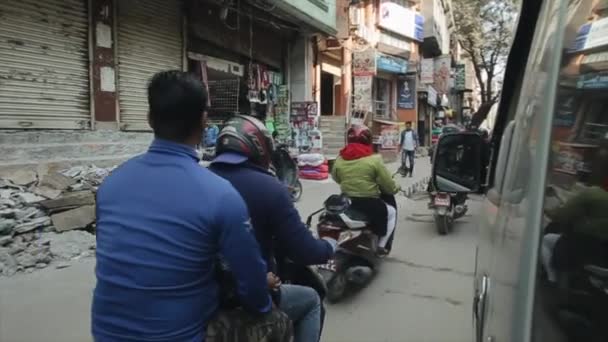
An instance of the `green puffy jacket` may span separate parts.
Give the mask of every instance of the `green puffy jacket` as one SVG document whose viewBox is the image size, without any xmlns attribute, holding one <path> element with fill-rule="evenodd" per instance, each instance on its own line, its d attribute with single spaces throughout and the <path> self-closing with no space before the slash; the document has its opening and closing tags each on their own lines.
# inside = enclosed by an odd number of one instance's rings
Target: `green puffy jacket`
<svg viewBox="0 0 608 342">
<path fill-rule="evenodd" d="M 333 166 L 331 174 L 333 179 L 339 184 L 342 192 L 350 197 L 367 197 L 378 198 L 382 193 L 391 195 L 397 193 L 399 188 L 384 164 L 380 155 L 376 154 L 370 156 L 352 160 L 344 160 L 341 156 L 336 160 Z"/>
</svg>

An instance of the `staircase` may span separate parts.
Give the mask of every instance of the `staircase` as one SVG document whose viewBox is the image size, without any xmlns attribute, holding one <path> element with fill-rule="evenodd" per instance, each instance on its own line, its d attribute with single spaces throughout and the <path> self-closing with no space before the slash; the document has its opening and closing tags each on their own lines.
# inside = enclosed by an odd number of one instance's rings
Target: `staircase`
<svg viewBox="0 0 608 342">
<path fill-rule="evenodd" d="M 322 133 L 323 141 L 323 153 L 327 159 L 335 159 L 345 144 L 346 127 L 345 116 L 320 116 L 320 129 Z"/>
</svg>

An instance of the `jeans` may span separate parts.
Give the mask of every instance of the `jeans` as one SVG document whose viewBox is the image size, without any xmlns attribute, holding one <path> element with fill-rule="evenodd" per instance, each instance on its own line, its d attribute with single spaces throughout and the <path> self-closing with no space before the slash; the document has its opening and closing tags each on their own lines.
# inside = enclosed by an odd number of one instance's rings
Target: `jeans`
<svg viewBox="0 0 608 342">
<path fill-rule="evenodd" d="M 409 168 L 408 168 L 410 176 L 411 174 L 412 176 L 414 165 L 414 163 L 415 151 L 409 151 L 404 149 L 402 152 L 402 164 L 405 168 L 406 163 L 406 159 L 408 160 Z"/>
<path fill-rule="evenodd" d="M 321 321 L 321 301 L 316 291 L 309 287 L 286 284 L 281 286 L 281 292 L 280 309 L 287 314 L 294 324 L 294 342 L 318 342 L 320 337 Z"/>
</svg>

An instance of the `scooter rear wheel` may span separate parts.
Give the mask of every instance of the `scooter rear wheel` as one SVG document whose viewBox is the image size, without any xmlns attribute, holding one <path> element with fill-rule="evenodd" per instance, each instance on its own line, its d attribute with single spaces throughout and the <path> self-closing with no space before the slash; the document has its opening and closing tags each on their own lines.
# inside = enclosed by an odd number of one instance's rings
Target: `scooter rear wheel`
<svg viewBox="0 0 608 342">
<path fill-rule="evenodd" d="M 336 273 L 329 281 L 327 284 L 327 298 L 330 303 L 336 303 L 344 297 L 346 291 L 347 285 L 347 279 L 345 273 Z"/>
<path fill-rule="evenodd" d="M 440 235 L 447 235 L 450 230 L 451 230 L 452 220 L 449 216 L 450 215 L 436 215 L 435 218 L 435 222 L 437 230 Z"/>
</svg>

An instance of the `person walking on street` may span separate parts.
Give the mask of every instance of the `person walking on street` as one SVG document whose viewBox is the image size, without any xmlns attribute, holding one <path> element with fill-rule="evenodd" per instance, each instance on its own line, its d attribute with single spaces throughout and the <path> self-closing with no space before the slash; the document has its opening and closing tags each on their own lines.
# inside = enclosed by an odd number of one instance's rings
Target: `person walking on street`
<svg viewBox="0 0 608 342">
<path fill-rule="evenodd" d="M 110 174 L 99 188 L 96 203 L 96 282 L 92 305 L 92 334 L 95 342 L 194 341 L 205 341 L 207 326 L 219 309 L 220 291 L 216 275 L 218 258 L 229 266 L 234 276 L 239 299 L 247 312 L 262 320 L 274 314 L 267 277 L 266 266 L 252 231 L 246 204 L 229 182 L 200 166 L 195 146 L 201 142 L 207 99 L 207 94 L 201 81 L 183 71 L 166 71 L 154 75 L 148 86 L 149 119 L 155 138 L 147 152 L 124 163 Z M 265 330 L 273 324 L 264 323 Z"/>
<path fill-rule="evenodd" d="M 406 128 L 401 134 L 400 143 L 400 147 L 402 154 L 402 167 L 409 172 L 409 176 L 413 178 L 414 160 L 415 156 L 415 152 L 419 144 L 418 139 L 417 133 L 413 130 L 411 122 L 406 122 Z M 409 167 L 406 168 L 406 160 L 409 164 Z"/>
</svg>

